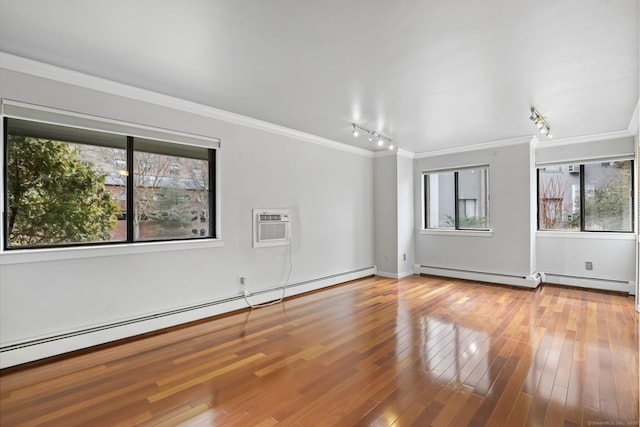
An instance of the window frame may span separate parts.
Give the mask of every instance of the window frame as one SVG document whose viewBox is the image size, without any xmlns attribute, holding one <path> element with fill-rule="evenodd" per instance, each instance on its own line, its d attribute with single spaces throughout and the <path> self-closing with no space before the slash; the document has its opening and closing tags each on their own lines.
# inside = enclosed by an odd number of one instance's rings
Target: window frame
<svg viewBox="0 0 640 427">
<path fill-rule="evenodd" d="M 475 165 L 453 168 L 442 169 L 423 171 L 421 180 L 422 190 L 422 200 L 423 204 L 422 209 L 422 233 L 444 234 L 453 233 L 463 235 L 474 235 L 479 234 L 492 235 L 492 230 L 490 220 L 490 165 L 486 164 Z M 467 200 L 460 197 L 459 190 L 459 172 L 482 169 L 486 171 L 486 181 L 485 179 L 486 195 L 484 201 L 486 208 L 486 228 L 476 228 L 462 227 L 460 224 L 460 200 Z M 428 179 L 429 175 L 440 174 L 445 173 L 454 173 L 454 227 L 429 227 L 429 186 Z"/>
<path fill-rule="evenodd" d="M 605 234 L 636 234 L 636 219 L 634 214 L 635 204 L 637 203 L 635 185 L 635 159 L 630 156 L 617 158 L 600 158 L 576 161 L 567 161 L 548 163 L 536 165 L 536 210 L 537 226 L 536 231 L 543 233 L 573 233 L 578 234 L 582 233 Z M 586 193 L 585 184 L 585 165 L 598 163 L 623 162 L 629 161 L 631 165 L 630 172 L 630 194 L 631 192 L 630 215 L 631 226 L 629 231 L 619 230 L 591 230 L 585 228 L 585 197 Z M 541 228 L 540 201 L 540 179 L 541 169 L 552 167 L 574 166 L 579 165 L 579 209 L 580 221 L 578 229 L 551 229 Z"/>
<path fill-rule="evenodd" d="M 28 254 L 34 252 L 50 254 L 54 251 L 64 254 L 61 258 L 91 257 L 91 254 L 78 255 L 80 251 L 94 248 L 135 247 L 134 251 L 147 252 L 150 245 L 161 245 L 166 248 L 167 243 L 179 249 L 195 247 L 192 245 L 207 242 L 204 246 L 222 246 L 219 236 L 218 214 L 219 194 L 217 178 L 217 151 L 221 140 L 217 139 L 147 127 L 139 133 L 144 136 L 126 135 L 127 145 L 125 155 L 127 159 L 127 193 L 126 240 L 100 241 L 11 247 L 7 227 L 7 218 L 9 206 L 8 187 L 8 167 L 9 120 L 13 119 L 64 127 L 84 129 L 105 134 L 122 134 L 108 130 L 70 125 L 64 120 L 57 122 L 39 119 L 38 114 L 45 110 L 53 112 L 53 116 L 58 115 L 64 119 L 66 115 L 76 120 L 80 120 L 84 117 L 89 117 L 89 123 L 98 121 L 99 128 L 101 119 L 111 128 L 116 129 L 119 122 L 45 108 L 35 110 L 34 118 L 24 114 L 6 114 L 5 108 L 8 104 L 2 99 L 3 112 L 0 122 L 2 126 L 3 173 L 2 204 L 2 245 L 0 253 L 6 254 Z M 164 135 L 168 136 L 169 142 L 164 139 L 156 140 L 177 149 L 178 155 L 183 146 L 188 151 L 190 147 L 206 150 L 206 159 L 208 166 L 208 200 L 209 220 L 207 236 L 191 235 L 187 237 L 133 240 L 133 217 L 130 213 L 134 201 L 133 194 L 136 188 L 132 185 L 134 164 L 131 160 L 135 149 L 135 138 L 150 139 L 148 135 L 155 137 Z M 42 256 L 33 257 L 13 256 L 14 260 L 9 260 L 4 255 L 1 264 L 19 262 L 30 262 L 31 258 L 42 259 Z M 124 123 L 123 130 L 134 130 L 137 125 Z M 24 104 L 12 101 L 9 105 L 16 105 L 27 111 Z M 178 142 L 184 134 L 187 142 Z M 144 246 L 148 248 L 144 250 L 139 250 Z M 44 259 L 50 259 L 45 254 Z M 188 154 L 184 158 L 191 158 Z M 86 142 L 91 146 L 91 141 Z M 127 253 L 133 252 L 127 249 Z M 200 138 L 200 143 L 196 144 Z"/>
</svg>

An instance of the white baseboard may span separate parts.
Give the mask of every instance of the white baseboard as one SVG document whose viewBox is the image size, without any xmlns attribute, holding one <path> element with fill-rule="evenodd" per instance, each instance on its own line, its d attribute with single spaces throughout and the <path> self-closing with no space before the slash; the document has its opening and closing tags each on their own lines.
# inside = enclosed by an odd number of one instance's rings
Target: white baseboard
<svg viewBox="0 0 640 427">
<path fill-rule="evenodd" d="M 415 274 L 411 271 L 412 272 L 392 273 L 379 271 L 375 273 L 378 276 L 394 279 L 400 279 L 408 277 L 413 275 Z"/>
<path fill-rule="evenodd" d="M 414 275 L 413 271 L 409 271 L 411 272 L 402 272 L 398 274 L 398 279 L 400 279 L 412 276 L 413 275 Z"/>
<path fill-rule="evenodd" d="M 115 323 L 80 329 L 62 334 L 3 344 L 0 348 L 0 369 L 38 360 L 135 336 L 199 320 L 248 307 L 242 295 L 237 295 L 223 300 L 211 301 L 200 304 Z M 286 297 L 303 293 L 361 278 L 374 275 L 375 271 L 374 266 L 352 271 L 290 284 L 286 288 L 285 293 Z M 282 293 L 282 287 L 271 290 L 261 291 L 251 296 L 251 304 L 258 304 L 278 298 Z"/>
<path fill-rule="evenodd" d="M 529 288 L 536 288 L 542 281 L 542 276 L 536 273 L 525 276 L 521 276 L 471 271 L 447 268 L 431 267 L 420 265 L 420 273 L 424 274 L 448 277 L 470 280 L 480 281 L 500 284 L 517 286 Z"/>
</svg>

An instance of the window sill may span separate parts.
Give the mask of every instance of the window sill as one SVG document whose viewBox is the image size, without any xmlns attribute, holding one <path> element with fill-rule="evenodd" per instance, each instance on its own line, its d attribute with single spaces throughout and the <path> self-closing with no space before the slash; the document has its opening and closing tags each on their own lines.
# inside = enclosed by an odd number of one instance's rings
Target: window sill
<svg viewBox="0 0 640 427">
<path fill-rule="evenodd" d="M 224 246 L 224 242 L 219 239 L 207 239 L 205 240 L 194 240 L 155 242 L 112 244 L 114 245 L 57 248 L 35 249 L 8 251 L 4 251 L 0 253 L 0 265 L 4 265 L 39 262 L 88 258 L 116 256 L 160 252 L 170 252 L 182 250 L 187 250 L 220 247 Z"/>
<path fill-rule="evenodd" d="M 423 229 L 419 231 L 421 235 L 430 235 L 453 236 L 480 237 L 493 237 L 493 230 L 464 230 L 442 229 Z"/>
<path fill-rule="evenodd" d="M 536 231 L 536 238 L 561 238 L 607 240 L 629 240 L 636 241 L 636 234 L 631 232 L 592 232 L 570 231 Z"/>
</svg>

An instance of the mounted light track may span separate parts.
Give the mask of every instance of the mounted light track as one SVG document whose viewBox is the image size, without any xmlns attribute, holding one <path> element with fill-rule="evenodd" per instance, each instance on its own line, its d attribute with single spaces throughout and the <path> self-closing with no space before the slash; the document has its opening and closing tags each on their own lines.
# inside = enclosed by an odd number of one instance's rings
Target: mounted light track
<svg viewBox="0 0 640 427">
<path fill-rule="evenodd" d="M 389 150 L 393 150 L 395 147 L 391 139 L 381 133 L 367 128 L 360 125 L 356 123 L 352 123 L 352 132 L 354 137 L 358 137 L 361 131 L 367 134 L 368 141 L 371 142 L 375 139 L 378 146 L 383 147 L 386 143 Z"/>
</svg>

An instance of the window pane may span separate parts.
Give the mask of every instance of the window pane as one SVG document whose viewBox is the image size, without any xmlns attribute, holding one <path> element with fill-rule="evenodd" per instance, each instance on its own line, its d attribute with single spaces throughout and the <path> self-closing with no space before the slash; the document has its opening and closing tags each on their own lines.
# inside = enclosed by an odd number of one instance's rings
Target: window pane
<svg viewBox="0 0 640 427">
<path fill-rule="evenodd" d="M 476 169 L 467 169 L 458 172 L 458 210 L 459 220 L 458 224 L 460 229 L 488 229 L 488 217 L 487 212 L 488 168 L 478 168 Z"/>
<path fill-rule="evenodd" d="M 116 158 L 121 149 L 104 146 L 97 133 L 88 131 L 77 132 L 70 136 L 71 142 L 64 140 L 65 128 L 56 129 L 56 139 L 44 137 L 45 127 L 34 125 L 38 138 L 22 131 L 29 129 L 28 122 L 9 119 L 7 123 L 7 160 L 6 169 L 7 177 L 6 188 L 8 211 L 6 216 L 7 248 L 14 248 L 64 245 L 122 240 L 126 237 L 122 232 L 121 196 L 125 193 L 126 184 L 115 165 L 107 159 Z M 97 135 L 97 145 L 92 145 L 92 138 Z"/>
<path fill-rule="evenodd" d="M 134 240 L 151 240 L 211 237 L 209 222 L 209 202 L 208 161 L 167 155 L 134 151 L 134 215 L 133 220 Z"/>
<path fill-rule="evenodd" d="M 595 163 L 584 165 L 585 225 L 585 230 L 594 231 L 632 231 L 633 200 L 632 189 L 632 161 L 626 161 Z"/>
<path fill-rule="evenodd" d="M 432 173 L 425 176 L 425 190 L 427 193 L 427 228 L 455 228 L 455 195 L 454 172 L 444 172 L 442 173 Z"/>
<path fill-rule="evenodd" d="M 543 168 L 539 169 L 538 193 L 539 197 L 538 205 L 539 213 L 539 230 L 580 230 L 580 165 L 564 165 Z"/>
</svg>

